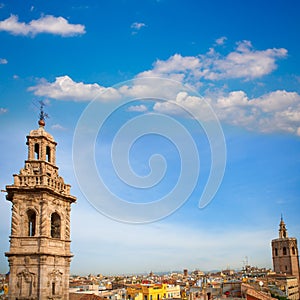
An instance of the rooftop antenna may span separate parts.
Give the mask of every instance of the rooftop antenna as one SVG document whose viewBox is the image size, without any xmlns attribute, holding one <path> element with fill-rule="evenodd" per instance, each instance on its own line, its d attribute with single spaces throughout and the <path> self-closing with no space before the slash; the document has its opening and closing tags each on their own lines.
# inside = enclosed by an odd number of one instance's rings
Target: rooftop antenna
<svg viewBox="0 0 300 300">
<path fill-rule="evenodd" d="M 245 260 L 243 260 L 244 267 L 246 270 L 246 266 L 248 266 L 248 258 L 249 257 L 245 256 Z"/>
</svg>

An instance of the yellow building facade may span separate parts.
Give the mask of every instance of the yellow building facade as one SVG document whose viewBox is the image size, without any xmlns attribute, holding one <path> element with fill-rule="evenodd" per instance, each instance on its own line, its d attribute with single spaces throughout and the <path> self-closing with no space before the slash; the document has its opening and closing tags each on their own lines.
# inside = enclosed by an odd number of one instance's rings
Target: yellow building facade
<svg viewBox="0 0 300 300">
<path fill-rule="evenodd" d="M 180 287 L 179 285 L 167 284 L 166 283 L 158 284 L 146 283 L 148 284 L 139 284 L 131 285 L 127 287 L 127 299 L 130 300 L 153 300 L 174 299 L 180 299 L 181 297 L 180 291 Z"/>
<path fill-rule="evenodd" d="M 167 286 L 167 284 L 135 284 L 137 285 L 132 285 L 127 287 L 127 299 L 130 300 L 161 300 L 166 298 Z"/>
</svg>

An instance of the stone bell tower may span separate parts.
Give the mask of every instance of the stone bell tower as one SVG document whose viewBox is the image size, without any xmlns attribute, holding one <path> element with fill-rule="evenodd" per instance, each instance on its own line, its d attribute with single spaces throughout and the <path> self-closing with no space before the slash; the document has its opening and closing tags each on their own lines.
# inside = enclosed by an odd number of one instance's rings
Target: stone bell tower
<svg viewBox="0 0 300 300">
<path fill-rule="evenodd" d="M 14 175 L 14 184 L 6 186 L 7 195 L 6 199 L 12 202 L 12 212 L 10 246 L 9 252 L 5 253 L 8 258 L 10 270 L 9 289 L 9 299 L 14 300 L 37 299 L 41 300 L 48 299 L 69 299 L 69 275 L 70 263 L 72 255 L 70 251 L 70 216 L 71 204 L 76 201 L 75 197 L 70 195 L 70 185 L 64 183 L 63 178 L 59 176 L 56 164 L 56 143 L 53 137 L 45 131 L 45 116 L 42 105 L 40 115 L 39 128 L 31 131 L 27 137 L 28 155 L 24 168 L 20 170 L 20 174 Z"/>
<path fill-rule="evenodd" d="M 282 217 L 279 226 L 279 238 L 272 240 L 272 250 L 273 268 L 276 273 L 296 276 L 299 284 L 300 273 L 299 272 L 299 256 L 298 252 L 297 239 L 293 237 L 288 237 L 287 229 Z"/>
</svg>

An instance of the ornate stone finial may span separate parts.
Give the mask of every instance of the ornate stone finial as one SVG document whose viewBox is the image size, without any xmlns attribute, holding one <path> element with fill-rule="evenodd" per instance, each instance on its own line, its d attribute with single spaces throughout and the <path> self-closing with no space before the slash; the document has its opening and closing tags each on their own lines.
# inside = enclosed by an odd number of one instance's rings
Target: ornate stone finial
<svg viewBox="0 0 300 300">
<path fill-rule="evenodd" d="M 44 111 L 43 109 L 45 105 L 43 101 L 39 101 L 40 105 L 40 110 L 39 119 L 38 123 L 40 127 L 44 127 L 45 125 L 45 118 L 48 118 L 48 116 Z"/>
<path fill-rule="evenodd" d="M 286 227 L 285 226 L 285 222 L 284 222 L 282 213 L 281 212 L 280 225 L 279 223 L 280 228 Z"/>
</svg>

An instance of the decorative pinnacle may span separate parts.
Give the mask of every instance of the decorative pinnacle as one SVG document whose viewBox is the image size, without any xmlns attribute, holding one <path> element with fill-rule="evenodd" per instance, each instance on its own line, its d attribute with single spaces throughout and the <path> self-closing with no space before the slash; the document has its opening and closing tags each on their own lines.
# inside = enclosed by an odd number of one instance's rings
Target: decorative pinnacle
<svg viewBox="0 0 300 300">
<path fill-rule="evenodd" d="M 48 118 L 48 114 L 45 113 L 43 107 L 44 109 L 45 103 L 43 101 L 39 101 L 40 105 L 40 110 L 39 119 L 38 123 L 40 127 L 44 127 L 45 125 L 45 118 Z"/>
</svg>

